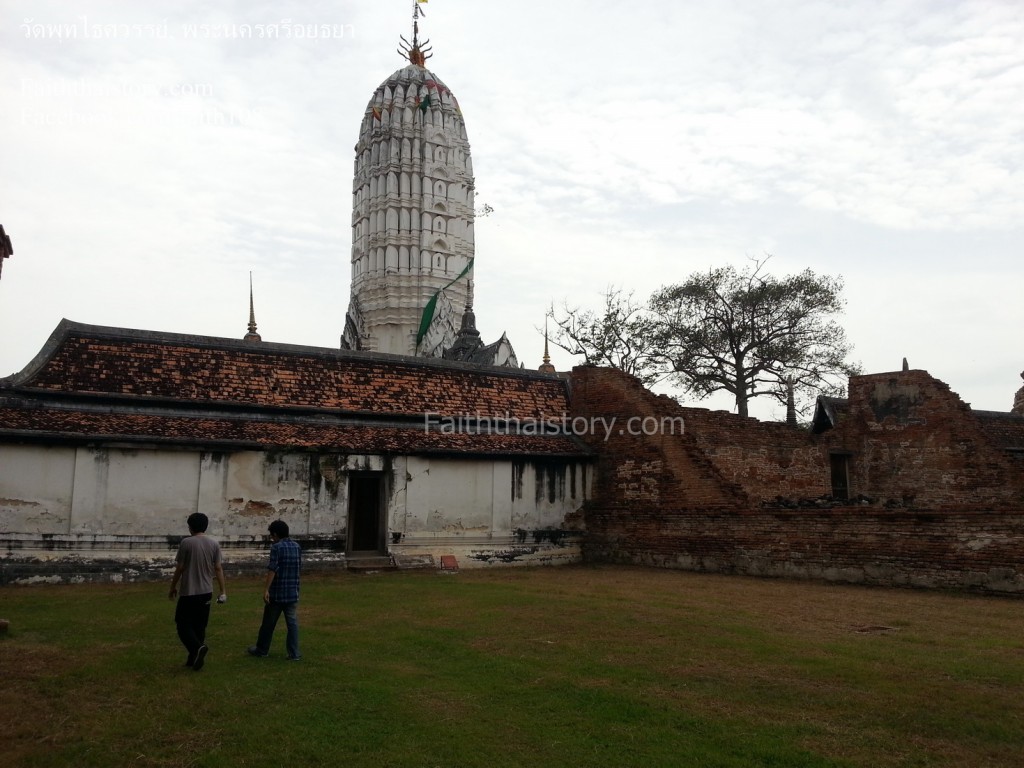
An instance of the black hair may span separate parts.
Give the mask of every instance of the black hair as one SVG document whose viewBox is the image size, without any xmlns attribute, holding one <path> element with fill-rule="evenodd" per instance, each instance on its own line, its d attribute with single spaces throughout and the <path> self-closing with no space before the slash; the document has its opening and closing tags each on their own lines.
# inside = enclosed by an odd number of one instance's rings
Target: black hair
<svg viewBox="0 0 1024 768">
<path fill-rule="evenodd" d="M 207 515 L 199 512 L 196 512 L 189 515 L 187 519 L 187 524 L 190 531 L 194 533 L 202 533 L 207 530 L 209 522 Z"/>
<path fill-rule="evenodd" d="M 289 536 L 289 528 L 286 522 L 282 520 L 275 520 L 269 525 L 268 530 L 271 534 L 276 536 L 281 539 L 288 538 Z"/>
</svg>

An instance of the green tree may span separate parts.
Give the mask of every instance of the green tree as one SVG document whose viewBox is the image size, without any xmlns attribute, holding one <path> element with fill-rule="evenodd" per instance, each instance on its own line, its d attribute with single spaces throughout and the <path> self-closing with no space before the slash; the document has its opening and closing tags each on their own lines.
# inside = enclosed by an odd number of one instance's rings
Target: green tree
<svg viewBox="0 0 1024 768">
<path fill-rule="evenodd" d="M 739 415 L 746 416 L 750 399 L 766 395 L 786 403 L 788 378 L 802 401 L 820 392 L 842 393 L 846 377 L 859 372 L 859 366 L 845 361 L 852 349 L 843 329 L 833 318 L 843 311 L 842 278 L 817 274 L 808 269 L 779 279 L 762 272 L 767 259 L 757 260 L 741 272 L 731 265 L 693 274 L 683 284 L 667 286 L 655 292 L 649 302 L 654 346 L 671 379 L 685 391 L 702 398 L 720 390 L 733 394 Z"/>
</svg>

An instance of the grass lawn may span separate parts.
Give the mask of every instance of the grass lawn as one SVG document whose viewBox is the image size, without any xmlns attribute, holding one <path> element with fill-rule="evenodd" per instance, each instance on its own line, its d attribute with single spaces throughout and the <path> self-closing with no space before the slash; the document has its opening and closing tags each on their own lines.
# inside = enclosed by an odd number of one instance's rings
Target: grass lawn
<svg viewBox="0 0 1024 768">
<path fill-rule="evenodd" d="M 243 652 L 254 639 L 262 609 L 259 577 L 228 583 L 229 603 L 212 608 L 207 666 L 198 674 L 185 667 L 165 583 L 0 588 L 0 613 L 12 626 L 0 639 L 0 766 L 446 766 L 611 766 L 1021 766 L 1024 760 L 1024 604 L 1017 600 L 928 592 L 887 590 L 618 567 L 563 567 L 438 573 L 307 576 L 299 609 L 304 660 L 285 661 L 283 618 L 270 657 L 255 660 Z"/>
</svg>

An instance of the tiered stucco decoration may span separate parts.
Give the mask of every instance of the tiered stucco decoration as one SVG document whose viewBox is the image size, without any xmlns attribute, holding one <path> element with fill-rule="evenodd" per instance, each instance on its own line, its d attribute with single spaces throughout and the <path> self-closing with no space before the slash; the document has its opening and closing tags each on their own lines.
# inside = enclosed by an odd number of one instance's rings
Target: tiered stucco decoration
<svg viewBox="0 0 1024 768">
<path fill-rule="evenodd" d="M 356 148 L 353 196 L 352 292 L 342 347 L 390 353 L 438 357 L 455 342 L 473 273 L 474 239 L 474 183 L 469 145 L 459 105 L 448 87 L 424 65 L 430 47 L 421 47 L 414 33 L 413 43 L 403 47 L 410 64 L 394 73 L 378 87 L 367 105 Z M 419 333 L 426 306 L 440 292 L 424 334 Z"/>
</svg>

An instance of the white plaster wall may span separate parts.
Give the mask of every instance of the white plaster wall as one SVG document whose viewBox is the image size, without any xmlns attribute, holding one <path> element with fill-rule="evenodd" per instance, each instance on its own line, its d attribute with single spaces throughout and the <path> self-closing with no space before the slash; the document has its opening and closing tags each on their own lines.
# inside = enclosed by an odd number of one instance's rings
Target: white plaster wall
<svg viewBox="0 0 1024 768">
<path fill-rule="evenodd" d="M 436 534 L 448 536 L 473 535 L 487 535 L 491 532 L 493 520 L 492 503 L 494 496 L 494 463 L 451 459 L 427 459 L 409 456 L 405 492 L 404 534 Z"/>
<path fill-rule="evenodd" d="M 394 496 L 392 504 L 403 503 L 404 509 L 391 506 L 391 530 L 414 536 L 429 534 L 440 536 L 476 536 L 501 537 L 511 535 L 518 529 L 562 529 L 567 516 L 577 511 L 589 495 L 592 471 L 586 471 L 581 463 L 485 461 L 408 457 L 404 473 L 405 483 Z"/>
<path fill-rule="evenodd" d="M 567 463 L 524 461 L 511 463 L 510 493 L 514 498 L 512 503 L 511 528 L 517 530 L 560 529 L 567 514 L 576 511 L 590 495 L 593 470 L 580 463 Z"/>
<path fill-rule="evenodd" d="M 285 520 L 293 534 L 304 535 L 309 534 L 310 467 L 308 454 L 273 454 L 255 451 L 241 451 L 224 455 L 217 480 L 223 488 L 218 515 L 221 519 L 219 528 L 225 535 L 265 535 L 270 522 L 277 519 Z M 214 526 L 211 513 L 211 531 Z"/>
<path fill-rule="evenodd" d="M 197 503 L 197 511 L 206 514 L 211 520 L 211 532 L 215 527 L 223 534 L 226 530 L 223 520 L 227 490 L 229 460 L 230 454 L 222 452 L 202 452 L 199 456 L 200 473 Z"/>
<path fill-rule="evenodd" d="M 75 464 L 75 449 L 70 447 L 0 446 L 0 532 L 16 532 L 50 534 L 68 533 L 70 523 Z"/>
<path fill-rule="evenodd" d="M 334 454 L 310 456 L 310 462 L 316 462 L 316 472 L 311 472 L 309 492 L 308 533 L 312 535 L 338 535 L 344 533 L 347 527 L 347 511 L 348 489 L 346 470 L 346 457 Z"/>
<path fill-rule="evenodd" d="M 506 537 L 512 534 L 512 523 L 514 499 L 511 492 L 512 466 L 511 462 L 494 462 L 492 466 L 493 483 L 491 504 L 492 514 L 491 526 L 494 537 Z"/>
<path fill-rule="evenodd" d="M 151 450 L 81 448 L 77 451 L 70 533 L 85 533 L 125 535 L 152 535 L 187 532 L 185 518 L 197 509 L 199 486 L 199 458 L 198 453 Z"/>
<path fill-rule="evenodd" d="M 0 446 L 0 533 L 34 537 L 61 535 L 69 540 L 59 548 L 67 556 L 78 542 L 99 538 L 164 537 L 186 533 L 186 516 L 197 510 L 210 516 L 210 533 L 230 539 L 261 540 L 270 521 L 283 518 L 297 535 L 336 536 L 347 532 L 348 481 L 350 472 L 384 472 L 388 539 L 396 553 L 439 555 L 457 553 L 480 563 L 508 561 L 509 547 L 523 549 L 514 558 L 576 557 L 578 548 L 545 554 L 530 545 L 547 542 L 560 549 L 567 522 L 589 496 L 593 470 L 578 464 L 536 460 L 514 461 L 329 454 L 189 451 Z M 81 557 L 97 556 L 95 545 L 76 554 Z M 129 546 L 128 557 L 146 555 Z"/>
<path fill-rule="evenodd" d="M 581 561 L 580 533 L 566 531 L 578 523 L 572 518 L 589 495 L 593 471 L 580 464 L 554 461 L 467 461 L 407 457 L 405 488 L 394 496 L 396 502 L 404 501 L 403 511 L 395 504 L 390 531 L 403 534 L 390 548 L 397 559 L 431 558 L 438 564 L 444 556 L 454 556 L 461 568 L 522 565 L 553 565 Z"/>
</svg>

